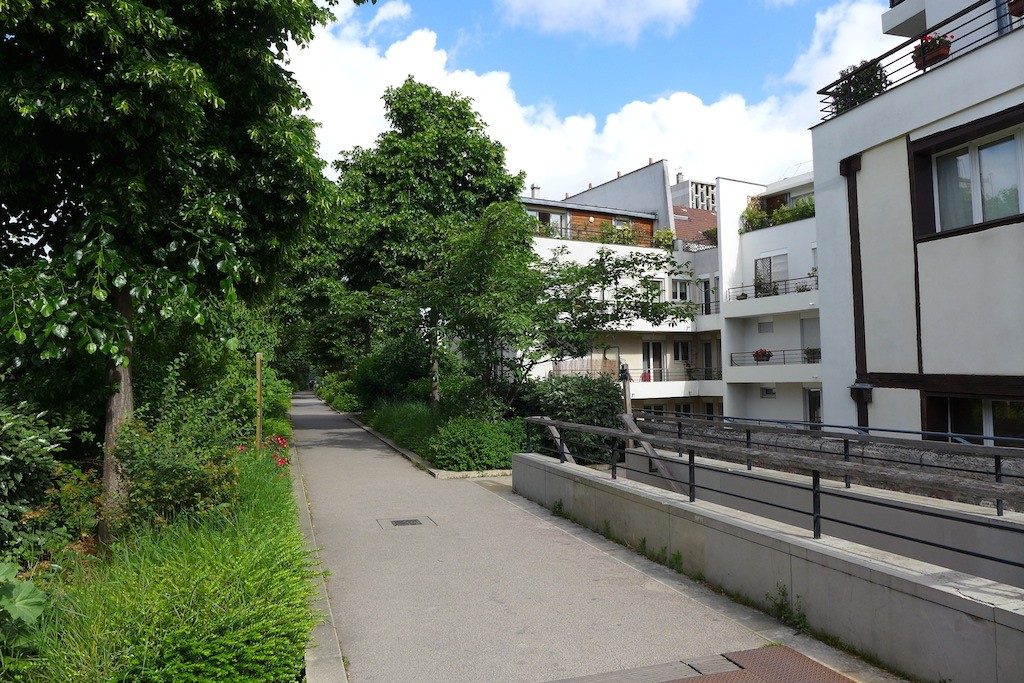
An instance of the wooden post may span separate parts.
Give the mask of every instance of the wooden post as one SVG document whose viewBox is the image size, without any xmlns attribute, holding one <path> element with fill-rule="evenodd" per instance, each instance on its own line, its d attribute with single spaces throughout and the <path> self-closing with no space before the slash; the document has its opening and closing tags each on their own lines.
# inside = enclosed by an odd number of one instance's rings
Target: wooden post
<svg viewBox="0 0 1024 683">
<path fill-rule="evenodd" d="M 256 449 L 262 449 L 263 415 L 262 377 L 262 369 L 263 353 L 256 353 L 256 402 L 257 406 L 256 425 Z"/>
</svg>

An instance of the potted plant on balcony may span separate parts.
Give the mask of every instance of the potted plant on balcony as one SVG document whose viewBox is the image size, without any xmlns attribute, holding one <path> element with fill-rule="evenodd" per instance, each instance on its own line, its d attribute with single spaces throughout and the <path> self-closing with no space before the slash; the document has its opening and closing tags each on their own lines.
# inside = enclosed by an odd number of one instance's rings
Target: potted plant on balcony
<svg viewBox="0 0 1024 683">
<path fill-rule="evenodd" d="M 916 67 L 922 70 L 948 57 L 950 53 L 951 43 L 954 38 L 953 34 L 941 35 L 937 33 L 923 36 L 919 45 L 915 46 L 913 53 L 913 57 Z"/>
<path fill-rule="evenodd" d="M 876 61 L 869 61 L 865 60 L 858 65 L 852 65 L 840 71 L 840 78 L 828 94 L 832 101 L 832 112 L 837 115 L 854 107 L 884 92 L 892 84 L 883 66 Z"/>
<path fill-rule="evenodd" d="M 770 350 L 763 348 L 759 348 L 753 352 L 753 359 L 758 363 L 770 361 L 773 354 Z"/>
<path fill-rule="evenodd" d="M 820 347 L 806 347 L 803 351 L 805 362 L 809 364 L 812 363 L 819 363 L 821 359 L 821 351 Z"/>
<path fill-rule="evenodd" d="M 1020 17 L 1024 16 L 1024 0 L 1010 0 L 1007 5 L 1009 14 L 1016 17 Z"/>
</svg>

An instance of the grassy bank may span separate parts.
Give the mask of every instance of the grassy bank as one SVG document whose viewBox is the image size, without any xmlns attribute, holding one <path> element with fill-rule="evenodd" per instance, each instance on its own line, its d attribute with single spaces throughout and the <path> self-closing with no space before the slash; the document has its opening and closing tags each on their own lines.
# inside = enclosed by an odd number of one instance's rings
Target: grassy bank
<svg viewBox="0 0 1024 683">
<path fill-rule="evenodd" d="M 77 567 L 38 629 L 40 659 L 19 680 L 44 681 L 129 681 L 203 682 L 216 680 L 301 681 L 306 643 L 315 618 L 311 609 L 314 569 L 305 548 L 286 470 L 271 457 L 247 451 L 236 456 L 239 469 L 237 502 L 229 510 L 182 517 L 165 526 L 137 531 L 113 546 L 108 556 L 97 562 Z"/>
</svg>

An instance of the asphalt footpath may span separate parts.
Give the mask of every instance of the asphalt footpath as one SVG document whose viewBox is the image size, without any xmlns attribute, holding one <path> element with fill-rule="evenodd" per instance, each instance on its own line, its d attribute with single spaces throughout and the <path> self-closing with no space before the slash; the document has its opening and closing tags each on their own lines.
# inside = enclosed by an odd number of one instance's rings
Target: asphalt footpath
<svg viewBox="0 0 1024 683">
<path fill-rule="evenodd" d="M 295 489 L 307 534 L 328 573 L 319 607 L 325 615 L 306 660 L 308 683 L 413 683 L 544 682 L 569 679 L 657 681 L 659 675 L 649 672 L 681 663 L 716 662 L 722 654 L 781 643 L 861 683 L 879 683 L 899 680 L 788 628 L 768 616 L 739 605 L 669 569 L 652 562 L 513 493 L 511 478 L 435 479 L 341 413 L 334 412 L 310 392 L 293 397 Z"/>
</svg>

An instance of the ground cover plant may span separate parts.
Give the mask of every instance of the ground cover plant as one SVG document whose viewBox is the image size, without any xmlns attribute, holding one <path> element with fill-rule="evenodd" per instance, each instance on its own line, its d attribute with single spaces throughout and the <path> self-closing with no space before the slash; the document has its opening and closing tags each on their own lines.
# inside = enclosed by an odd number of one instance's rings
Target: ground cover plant
<svg viewBox="0 0 1024 683">
<path fill-rule="evenodd" d="M 181 516 L 168 525 L 139 527 L 114 546 L 105 562 L 75 568 L 68 584 L 53 597 L 52 609 L 42 618 L 37 635 L 40 657 L 22 680 L 57 681 L 209 681 L 214 680 L 293 681 L 301 675 L 308 634 L 315 620 L 310 607 L 314 571 L 304 545 L 286 471 L 280 448 L 268 451 L 246 450 L 236 453 L 238 502 L 229 509 Z"/>
</svg>

